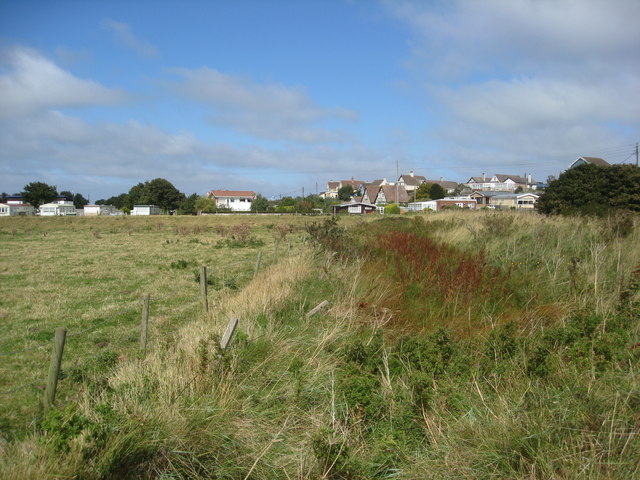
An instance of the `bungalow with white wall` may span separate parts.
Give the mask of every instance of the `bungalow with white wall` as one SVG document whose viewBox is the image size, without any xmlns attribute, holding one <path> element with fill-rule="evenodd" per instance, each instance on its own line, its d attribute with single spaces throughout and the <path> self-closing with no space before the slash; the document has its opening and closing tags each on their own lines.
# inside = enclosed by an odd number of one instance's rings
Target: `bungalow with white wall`
<svg viewBox="0 0 640 480">
<path fill-rule="evenodd" d="M 111 205 L 84 205 L 84 216 L 101 216 L 116 215 L 120 212 L 115 206 Z"/>
<path fill-rule="evenodd" d="M 421 211 L 428 210 L 439 211 L 448 208 L 460 208 L 472 210 L 475 210 L 477 206 L 476 200 L 469 197 L 446 197 L 442 199 L 408 203 L 408 211 Z"/>
<path fill-rule="evenodd" d="M 131 215 L 137 216 L 161 215 L 162 211 L 160 207 L 153 205 L 134 205 L 132 212 L 131 210 Z"/>
<path fill-rule="evenodd" d="M 30 216 L 35 214 L 35 208 L 31 205 L 27 203 L 0 203 L 0 216 Z"/>
<path fill-rule="evenodd" d="M 44 204 L 40 206 L 39 210 L 41 216 L 76 216 L 77 212 L 73 202 L 66 201 L 62 201 L 62 200 L 57 202 Z"/>
<path fill-rule="evenodd" d="M 496 209 L 534 209 L 539 197 L 538 195 L 531 193 L 524 193 L 520 194 L 510 193 L 499 193 L 489 198 L 489 205 L 494 205 Z"/>
<path fill-rule="evenodd" d="M 220 190 L 213 190 L 208 192 L 208 196 L 216 202 L 216 206 L 219 207 L 227 208 L 234 212 L 250 212 L 252 204 L 256 197 L 256 193 L 252 191 L 242 191 Z"/>
</svg>

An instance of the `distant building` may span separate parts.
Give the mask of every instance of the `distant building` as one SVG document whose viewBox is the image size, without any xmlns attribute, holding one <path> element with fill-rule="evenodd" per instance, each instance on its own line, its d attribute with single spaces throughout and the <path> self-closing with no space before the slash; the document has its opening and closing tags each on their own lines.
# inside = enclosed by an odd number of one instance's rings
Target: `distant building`
<svg viewBox="0 0 640 480">
<path fill-rule="evenodd" d="M 118 214 L 119 210 L 115 206 L 111 205 L 84 205 L 84 216 L 95 216 L 114 215 Z"/>
<path fill-rule="evenodd" d="M 214 200 L 215 200 L 217 207 L 221 207 L 228 208 L 232 211 L 237 212 L 250 212 L 252 204 L 256 197 L 256 193 L 252 191 L 213 190 L 208 192 L 208 196 Z"/>
<path fill-rule="evenodd" d="M 77 214 L 76 209 L 73 202 L 65 201 L 59 201 L 57 202 L 49 203 L 41 205 L 39 209 L 41 216 L 76 216 Z"/>
<path fill-rule="evenodd" d="M 160 207 L 153 205 L 134 205 L 132 212 L 131 210 L 131 215 L 137 216 L 161 215 L 162 212 Z"/>
<path fill-rule="evenodd" d="M 610 166 L 610 164 L 602 158 L 596 157 L 581 156 L 572 163 L 568 168 L 569 169 L 582 165 L 586 164 L 590 164 L 600 166 Z"/>
<path fill-rule="evenodd" d="M 336 214 L 346 213 L 351 215 L 356 214 L 365 214 L 372 213 L 376 211 L 376 205 L 367 203 L 359 202 L 353 202 L 349 203 L 344 203 L 333 207 L 333 213 Z"/>
<path fill-rule="evenodd" d="M 475 210 L 477 205 L 475 199 L 468 197 L 447 197 L 442 199 L 408 203 L 408 211 L 419 211 L 428 210 L 439 211 L 446 208 L 460 208 L 472 210 Z"/>
<path fill-rule="evenodd" d="M 10 203 L 0 203 L 0 216 L 30 216 L 35 214 L 35 209 L 32 205 L 23 203 Z"/>
</svg>

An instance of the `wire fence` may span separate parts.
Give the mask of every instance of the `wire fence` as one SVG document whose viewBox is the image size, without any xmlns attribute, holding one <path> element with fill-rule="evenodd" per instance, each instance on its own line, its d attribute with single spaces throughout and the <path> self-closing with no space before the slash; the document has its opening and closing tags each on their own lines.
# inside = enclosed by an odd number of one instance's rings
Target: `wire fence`
<svg viewBox="0 0 640 480">
<path fill-rule="evenodd" d="M 262 260 L 262 249 L 258 253 L 257 259 L 250 259 L 229 263 L 219 268 L 214 267 L 209 271 L 216 272 L 218 277 L 241 279 L 248 281 L 255 277 L 260 269 L 275 264 L 281 256 L 278 251 L 278 242 L 276 242 L 274 253 L 270 259 Z M 144 297 L 136 300 L 128 306 L 110 314 L 101 321 L 83 329 L 66 334 L 66 338 L 77 338 L 85 336 L 92 332 L 111 324 L 116 325 L 121 323 L 124 317 L 129 320 L 132 313 L 141 311 L 144 301 Z M 163 295 L 155 295 L 148 297 L 159 308 L 164 300 L 182 301 L 179 308 L 173 308 L 159 312 L 155 312 L 155 317 L 166 316 L 198 307 L 202 308 L 205 303 L 202 287 L 201 293 L 190 302 L 184 303 L 184 298 L 169 294 Z M 28 347 L 0 353 L 0 357 L 5 358 L 17 356 L 21 354 L 29 353 L 39 350 L 43 351 L 51 349 L 52 340 L 50 339 Z M 9 395 L 31 387 L 43 390 L 44 377 L 30 381 L 0 392 L 0 395 Z M 139 332 L 141 328 L 148 328 L 143 324 L 129 324 L 120 339 L 130 339 L 134 333 Z M 215 280 L 205 274 L 205 278 L 199 278 L 200 284 Z M 241 275 L 227 273 L 231 271 L 243 271 Z M 235 280 L 231 285 L 231 288 L 240 288 Z M 289 244 L 286 251 L 287 257 L 291 250 L 291 245 Z M 111 336 L 110 343 L 119 343 Z M 149 322 L 153 323 L 155 319 L 150 317 Z M 221 285 L 216 286 L 224 287 L 225 282 Z M 93 320 L 100 320 L 100 316 Z"/>
</svg>

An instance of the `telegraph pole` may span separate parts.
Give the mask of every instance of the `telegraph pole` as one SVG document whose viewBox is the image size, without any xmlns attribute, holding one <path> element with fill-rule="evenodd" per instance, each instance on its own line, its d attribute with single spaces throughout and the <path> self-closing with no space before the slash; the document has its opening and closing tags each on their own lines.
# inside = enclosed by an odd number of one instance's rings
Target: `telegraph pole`
<svg viewBox="0 0 640 480">
<path fill-rule="evenodd" d="M 635 149 L 636 165 L 638 168 L 639 164 L 639 151 L 638 142 L 636 142 Z"/>
</svg>

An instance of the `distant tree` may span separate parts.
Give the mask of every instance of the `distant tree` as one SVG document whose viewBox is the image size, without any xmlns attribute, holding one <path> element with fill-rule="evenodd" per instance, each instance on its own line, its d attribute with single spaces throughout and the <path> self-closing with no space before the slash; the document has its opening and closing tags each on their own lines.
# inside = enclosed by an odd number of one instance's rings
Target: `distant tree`
<svg viewBox="0 0 640 480">
<path fill-rule="evenodd" d="M 132 187 L 126 195 L 126 201 L 125 206 L 132 210 L 134 205 L 144 204 L 145 184 L 143 183 L 139 183 Z"/>
<path fill-rule="evenodd" d="M 297 211 L 300 213 L 311 213 L 313 210 L 313 203 L 309 200 L 305 198 L 304 200 L 300 200 L 297 204 Z"/>
<path fill-rule="evenodd" d="M 112 205 L 119 209 L 121 209 L 128 205 L 128 193 L 123 193 L 117 196 L 113 196 L 107 199 L 100 199 L 96 201 L 96 205 Z"/>
<path fill-rule="evenodd" d="M 384 210 L 385 214 L 400 214 L 401 212 L 400 208 L 397 204 L 393 203 L 395 204 L 385 205 Z"/>
<path fill-rule="evenodd" d="M 157 205 L 158 206 L 165 211 L 174 210 L 178 208 L 180 203 L 184 198 L 184 194 L 177 189 L 172 183 L 165 179 L 161 178 L 157 178 L 150 181 L 146 182 L 143 191 L 142 198 L 145 204 Z"/>
<path fill-rule="evenodd" d="M 430 189 L 432 184 L 428 183 L 422 183 L 417 189 L 415 193 L 415 197 L 416 201 L 422 201 L 429 200 L 431 199 L 430 194 Z"/>
<path fill-rule="evenodd" d="M 347 201 L 351 200 L 351 199 L 355 193 L 354 188 L 350 185 L 346 185 L 340 188 L 339 188 L 337 193 L 340 200 Z"/>
<path fill-rule="evenodd" d="M 199 197 L 197 193 L 193 193 L 192 195 L 186 196 L 180 201 L 178 209 L 178 213 L 182 215 L 195 215 L 197 212 L 196 206 L 196 202 Z"/>
<path fill-rule="evenodd" d="M 538 209 L 544 214 L 568 214 L 605 215 L 614 210 L 625 210 L 640 212 L 640 169 L 634 165 L 624 164 L 618 164 L 607 166 L 585 164 L 568 170 L 561 174 L 557 180 L 553 180 L 538 201 Z"/>
<path fill-rule="evenodd" d="M 217 210 L 215 201 L 211 198 L 207 196 L 200 196 L 195 202 L 194 206 L 198 214 L 205 213 L 216 213 Z"/>
<path fill-rule="evenodd" d="M 429 191 L 430 198 L 433 200 L 441 199 L 445 197 L 447 192 L 446 192 L 442 186 L 436 183 L 433 183 L 430 188 Z"/>
<path fill-rule="evenodd" d="M 522 186 L 518 186 L 515 190 L 514 193 L 522 193 L 524 190 Z"/>
<path fill-rule="evenodd" d="M 263 212 L 267 212 L 269 208 L 269 202 L 265 197 L 260 194 L 257 194 L 255 199 L 252 203 L 251 207 L 251 211 L 260 213 Z"/>
<path fill-rule="evenodd" d="M 74 195 L 71 191 L 60 191 L 58 195 L 60 196 L 64 196 L 67 201 L 73 201 Z"/>
<path fill-rule="evenodd" d="M 22 194 L 23 200 L 37 208 L 41 205 L 50 202 L 56 198 L 58 194 L 55 186 L 51 186 L 43 182 L 32 182 L 24 186 Z"/>
<path fill-rule="evenodd" d="M 290 196 L 286 196 L 282 198 L 278 204 L 279 206 L 286 207 L 291 206 L 295 206 L 295 202 L 296 203 L 293 197 Z"/>
</svg>

